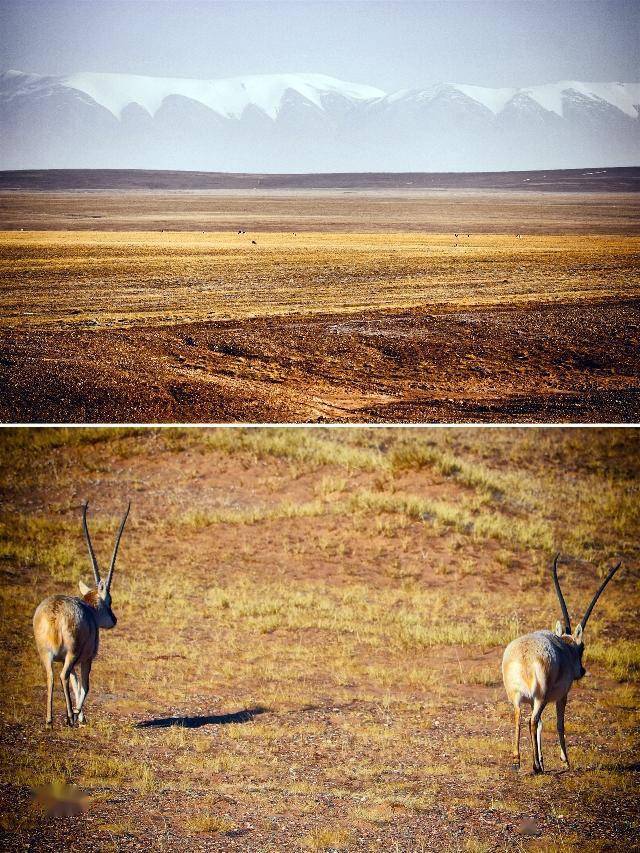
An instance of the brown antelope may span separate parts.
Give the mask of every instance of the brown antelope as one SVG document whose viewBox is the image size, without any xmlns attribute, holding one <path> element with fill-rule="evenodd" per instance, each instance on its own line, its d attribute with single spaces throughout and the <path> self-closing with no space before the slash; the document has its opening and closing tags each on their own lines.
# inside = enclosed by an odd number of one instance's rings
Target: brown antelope
<svg viewBox="0 0 640 853">
<path fill-rule="evenodd" d="M 515 732 L 513 758 L 515 769 L 520 767 L 520 734 L 521 708 L 523 704 L 531 705 L 530 732 L 533 754 L 533 773 L 545 772 L 542 752 L 542 723 L 541 716 L 547 704 L 556 703 L 557 728 L 561 758 L 566 768 L 569 769 L 564 733 L 564 718 L 568 695 L 573 682 L 582 678 L 587 673 L 582 664 L 584 648 L 583 634 L 589 617 L 599 597 L 621 564 L 619 563 L 611 569 L 595 594 L 581 621 L 572 633 L 568 610 L 560 586 L 557 574 L 558 554 L 553 563 L 552 575 L 564 622 L 557 621 L 555 632 L 540 630 L 515 639 L 505 649 L 502 664 L 503 681 L 509 700 L 514 707 L 515 721 Z"/>
<path fill-rule="evenodd" d="M 62 662 L 61 679 L 66 705 L 66 723 L 72 727 L 76 722 L 85 723 L 85 717 L 83 708 L 89 689 L 89 679 L 92 663 L 98 650 L 100 628 L 109 629 L 116 625 L 117 620 L 112 610 L 110 589 L 120 541 L 130 508 L 129 504 L 120 524 L 106 580 L 101 579 L 98 565 L 89 534 L 86 517 L 88 503 L 84 502 L 82 515 L 83 529 L 91 560 L 95 582 L 93 589 L 80 580 L 79 585 L 82 597 L 54 595 L 43 600 L 34 612 L 33 623 L 36 646 L 47 675 L 47 702 L 46 725 L 51 727 L 53 714 L 53 661 Z M 69 688 L 70 679 L 74 690 L 75 708 L 72 704 Z M 79 680 L 74 670 L 77 664 L 80 671 Z"/>
</svg>

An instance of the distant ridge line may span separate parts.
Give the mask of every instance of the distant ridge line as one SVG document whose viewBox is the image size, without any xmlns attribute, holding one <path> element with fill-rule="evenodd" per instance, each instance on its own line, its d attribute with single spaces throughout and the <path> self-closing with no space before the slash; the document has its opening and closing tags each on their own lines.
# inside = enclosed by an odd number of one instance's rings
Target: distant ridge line
<svg viewBox="0 0 640 853">
<path fill-rule="evenodd" d="M 37 169 L 0 171 L 0 190 L 62 191 L 67 190 L 239 190 L 334 189 L 338 190 L 429 189 L 483 189 L 566 192 L 640 192 L 640 167 L 598 167 L 571 169 L 495 172 L 415 172 L 399 173 L 393 172 L 278 174 L 269 174 L 123 169 Z"/>
</svg>

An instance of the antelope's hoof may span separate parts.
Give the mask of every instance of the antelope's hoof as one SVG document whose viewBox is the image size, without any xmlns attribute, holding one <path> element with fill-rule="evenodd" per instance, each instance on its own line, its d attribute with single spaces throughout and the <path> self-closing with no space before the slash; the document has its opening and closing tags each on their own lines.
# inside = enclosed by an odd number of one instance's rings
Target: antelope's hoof
<svg viewBox="0 0 640 853">
<path fill-rule="evenodd" d="M 520 768 L 520 762 L 518 761 L 513 761 L 511 767 L 514 772 L 519 772 Z"/>
<path fill-rule="evenodd" d="M 65 722 L 66 726 L 70 727 L 74 727 L 75 725 L 76 720 L 75 716 L 71 718 L 68 718 L 70 717 L 65 718 Z"/>
<path fill-rule="evenodd" d="M 542 767 L 537 765 L 534 765 L 533 768 L 533 773 L 536 774 L 542 774 L 544 771 Z"/>
<path fill-rule="evenodd" d="M 51 729 L 53 728 L 53 724 L 51 720 L 47 720 L 45 724 L 46 729 Z"/>
</svg>

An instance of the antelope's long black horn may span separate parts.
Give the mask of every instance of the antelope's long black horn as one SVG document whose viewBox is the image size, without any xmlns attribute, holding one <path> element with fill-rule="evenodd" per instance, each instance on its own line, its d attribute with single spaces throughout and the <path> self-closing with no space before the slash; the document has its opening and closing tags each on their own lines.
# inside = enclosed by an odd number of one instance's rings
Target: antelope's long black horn
<svg viewBox="0 0 640 853">
<path fill-rule="evenodd" d="M 563 616 L 564 622 L 564 631 L 567 635 L 571 633 L 571 627 L 569 614 L 560 586 L 557 574 L 557 565 L 560 554 L 559 552 L 554 559 L 552 571 L 553 581 L 559 601 Z"/>
<path fill-rule="evenodd" d="M 87 523 L 86 515 L 88 507 L 88 501 L 83 502 L 83 515 L 82 519 L 84 536 L 87 544 L 91 560 L 96 586 L 100 583 L 100 575 L 97 561 L 91 541 Z"/>
<path fill-rule="evenodd" d="M 110 566 L 106 582 L 107 589 L 111 588 L 110 587 L 114 568 L 117 556 L 120 541 L 129 512 L 131 503 L 129 502 L 125 513 L 120 524 L 115 543 Z"/>
<path fill-rule="evenodd" d="M 582 630 L 584 630 L 589 617 L 597 601 L 604 589 L 612 578 L 613 576 L 622 564 L 621 561 L 611 569 L 595 594 L 582 619 L 580 623 Z"/>
</svg>

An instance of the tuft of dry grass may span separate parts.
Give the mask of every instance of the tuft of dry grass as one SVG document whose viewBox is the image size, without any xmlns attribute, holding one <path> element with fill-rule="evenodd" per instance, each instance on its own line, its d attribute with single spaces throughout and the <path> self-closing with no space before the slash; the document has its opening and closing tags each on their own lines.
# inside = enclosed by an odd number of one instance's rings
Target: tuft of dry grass
<svg viewBox="0 0 640 853">
<path fill-rule="evenodd" d="M 344 827 L 338 826 L 326 826 L 313 829 L 300 839 L 300 843 L 303 849 L 315 851 L 342 850 L 348 849 L 354 838 L 353 832 Z"/>
<path fill-rule="evenodd" d="M 193 816 L 185 823 L 188 830 L 193 833 L 216 834 L 225 835 L 237 829 L 236 823 L 223 815 L 209 814 L 204 813 Z"/>
</svg>

